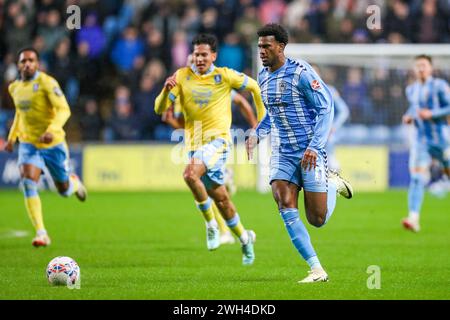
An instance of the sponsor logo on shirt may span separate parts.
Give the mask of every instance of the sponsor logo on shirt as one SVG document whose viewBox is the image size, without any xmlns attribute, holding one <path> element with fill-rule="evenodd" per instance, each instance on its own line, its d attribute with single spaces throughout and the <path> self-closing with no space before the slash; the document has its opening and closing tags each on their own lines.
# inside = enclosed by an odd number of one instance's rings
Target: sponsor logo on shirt
<svg viewBox="0 0 450 320">
<path fill-rule="evenodd" d="M 321 88 L 320 82 L 318 80 L 314 80 L 311 82 L 311 86 L 313 90 L 320 90 Z"/>
</svg>

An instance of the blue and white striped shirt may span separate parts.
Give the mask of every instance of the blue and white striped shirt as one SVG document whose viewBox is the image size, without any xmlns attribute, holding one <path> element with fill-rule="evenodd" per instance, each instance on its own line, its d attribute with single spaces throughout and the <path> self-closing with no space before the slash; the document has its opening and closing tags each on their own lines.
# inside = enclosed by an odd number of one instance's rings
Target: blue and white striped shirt
<svg viewBox="0 0 450 320">
<path fill-rule="evenodd" d="M 322 151 L 325 147 L 333 121 L 334 107 L 331 91 L 308 63 L 302 60 L 295 60 L 287 58 L 284 65 L 276 71 L 270 72 L 267 68 L 263 68 L 259 74 L 258 81 L 261 91 L 261 95 L 267 111 L 265 116 L 256 129 L 257 135 L 260 139 L 271 133 L 272 151 L 286 153 L 310 149 L 316 152 Z"/>
<path fill-rule="evenodd" d="M 450 113 L 450 88 L 448 84 L 445 80 L 433 77 L 429 77 L 424 83 L 417 81 L 410 85 L 406 89 L 406 95 L 410 106 L 406 114 L 412 117 L 416 128 L 415 141 L 440 146 L 450 144 L 450 135 L 449 126 L 446 118 Z M 428 120 L 423 120 L 418 117 L 418 113 L 419 109 L 430 109 L 432 112 L 432 119 Z"/>
</svg>

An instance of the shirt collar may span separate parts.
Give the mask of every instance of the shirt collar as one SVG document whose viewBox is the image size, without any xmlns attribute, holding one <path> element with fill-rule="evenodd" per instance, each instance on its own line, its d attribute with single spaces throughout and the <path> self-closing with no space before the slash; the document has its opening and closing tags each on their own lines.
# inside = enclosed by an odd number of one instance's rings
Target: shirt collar
<svg viewBox="0 0 450 320">
<path fill-rule="evenodd" d="M 31 79 L 27 80 L 26 81 L 32 81 L 36 80 L 40 73 L 40 72 L 41 71 L 37 70 Z M 25 80 L 21 79 L 20 80 L 24 82 Z"/>
<path fill-rule="evenodd" d="M 213 65 L 212 63 L 210 67 L 205 74 L 200 74 L 197 69 L 194 63 L 193 65 L 192 63 L 191 67 L 192 71 L 196 74 L 199 75 L 206 75 L 214 71 L 215 67 L 214 63 Z"/>
</svg>

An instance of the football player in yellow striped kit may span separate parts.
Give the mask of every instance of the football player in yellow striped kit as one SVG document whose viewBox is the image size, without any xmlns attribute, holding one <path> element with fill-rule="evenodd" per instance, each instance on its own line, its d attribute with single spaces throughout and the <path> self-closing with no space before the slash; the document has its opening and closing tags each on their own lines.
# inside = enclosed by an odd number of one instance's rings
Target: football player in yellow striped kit
<svg viewBox="0 0 450 320">
<path fill-rule="evenodd" d="M 39 54 L 34 48 L 24 48 L 18 52 L 18 62 L 19 78 L 9 85 L 8 89 L 16 109 L 14 121 L 10 130 L 5 148 L 6 152 L 12 152 L 17 138 L 19 141 L 18 160 L 25 199 L 25 206 L 32 223 L 36 231 L 36 235 L 32 242 L 35 247 L 48 246 L 51 242 L 44 225 L 41 202 L 38 191 L 38 182 L 45 166 L 49 171 L 60 195 L 68 197 L 74 193 L 81 202 L 86 200 L 87 192 L 79 177 L 69 171 L 69 154 L 63 127 L 71 114 L 69 106 L 64 95 L 55 79 L 39 70 Z"/>
<path fill-rule="evenodd" d="M 185 181 L 193 194 L 198 208 L 202 213 L 206 222 L 207 236 L 207 249 L 216 250 L 220 245 L 220 234 L 213 210 L 212 201 L 216 204 L 227 225 L 240 240 L 243 254 L 241 262 L 245 265 L 253 264 L 255 257 L 254 251 L 255 233 L 251 230 L 245 229 L 224 185 L 224 172 L 230 146 L 232 142 L 230 132 L 232 116 L 231 107 L 231 89 L 248 90 L 252 93 L 256 108 L 258 122 L 264 117 L 265 111 L 257 82 L 244 74 L 225 67 L 217 67 L 213 64 L 217 56 L 217 40 L 213 35 L 199 34 L 193 40 L 193 58 L 194 62 L 191 66 L 178 69 L 175 76 L 167 79 L 162 91 L 155 101 L 155 113 L 160 114 L 167 110 L 178 97 L 184 118 L 185 124 L 185 144 L 188 151 L 189 161 L 183 175 Z"/>
</svg>

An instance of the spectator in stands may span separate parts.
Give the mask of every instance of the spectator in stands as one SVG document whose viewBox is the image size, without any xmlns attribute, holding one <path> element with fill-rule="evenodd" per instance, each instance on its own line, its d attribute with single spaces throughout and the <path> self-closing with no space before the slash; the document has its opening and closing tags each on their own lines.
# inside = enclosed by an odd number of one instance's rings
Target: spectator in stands
<svg viewBox="0 0 450 320">
<path fill-rule="evenodd" d="M 425 0 L 422 4 L 422 9 L 420 13 L 415 17 L 414 22 L 413 33 L 414 37 L 414 41 L 420 43 L 438 43 L 444 41 L 448 36 L 448 30 L 446 25 L 446 21 L 438 11 L 436 0 Z"/>
<path fill-rule="evenodd" d="M 412 33 L 413 21 L 407 3 L 402 0 L 395 0 L 392 4 L 388 11 L 387 15 L 384 21 L 384 25 L 386 37 L 393 33 L 397 33 L 401 35 L 404 39 L 411 39 Z"/>
<path fill-rule="evenodd" d="M 106 37 L 102 29 L 98 24 L 96 15 L 92 13 L 86 16 L 83 27 L 77 32 L 76 37 L 76 41 L 77 45 L 82 42 L 85 42 L 89 44 L 89 57 L 94 58 L 98 57 L 102 53 L 104 48 L 106 44 Z"/>
<path fill-rule="evenodd" d="M 71 44 L 69 38 L 63 38 L 57 45 L 55 49 L 52 53 L 49 59 L 49 73 L 54 76 L 60 85 L 64 92 L 68 101 L 70 106 L 73 106 L 75 104 L 79 91 L 79 85 L 77 80 L 75 76 L 75 66 L 73 58 L 70 52 Z"/>
<path fill-rule="evenodd" d="M 100 75 L 100 73 L 98 61 L 89 57 L 89 44 L 86 42 L 80 42 L 77 47 L 77 54 L 74 62 L 75 68 L 75 75 L 77 80 L 79 84 L 79 89 L 80 95 L 95 95 L 96 87 L 94 84 L 96 83 Z"/>
<path fill-rule="evenodd" d="M 155 114 L 154 109 L 154 102 L 160 91 L 161 87 L 157 86 L 151 74 L 147 73 L 143 75 L 143 76 L 140 82 L 140 87 L 136 94 L 134 94 L 133 100 L 135 108 L 136 114 L 140 121 L 141 138 L 145 140 L 153 140 L 155 137 L 154 130 L 157 125 L 162 124 L 159 116 Z"/>
<path fill-rule="evenodd" d="M 147 34 L 146 41 L 144 49 L 144 52 L 146 60 L 158 59 L 162 61 L 166 67 L 166 68 L 170 68 L 171 61 L 169 56 L 165 49 L 164 44 L 164 40 L 163 35 L 161 31 L 153 27 L 150 33 Z"/>
<path fill-rule="evenodd" d="M 242 72 L 245 66 L 245 53 L 243 48 L 240 44 L 239 36 L 235 33 L 231 33 L 225 36 L 224 44 L 219 47 L 218 56 L 216 64 L 220 67 L 228 67 L 240 72 Z"/>
<path fill-rule="evenodd" d="M 51 9 L 46 15 L 45 24 L 38 27 L 37 34 L 43 38 L 45 44 L 44 49 L 44 53 L 48 53 L 54 50 L 56 46 L 62 39 L 68 35 L 68 30 L 65 25 L 61 23 L 61 16 L 60 12 L 56 9 Z"/>
<path fill-rule="evenodd" d="M 80 118 L 79 124 L 83 141 L 97 141 L 101 140 L 102 133 L 104 124 L 102 117 L 100 115 L 98 106 L 97 102 L 94 97 L 90 97 L 84 102 L 83 113 Z"/>
<path fill-rule="evenodd" d="M 105 134 L 108 141 L 129 140 L 138 140 L 140 137 L 140 123 L 138 118 L 133 112 L 130 97 L 130 90 L 124 86 L 119 86 L 116 90 L 113 114 L 109 120 L 107 126 L 107 130 Z"/>
<path fill-rule="evenodd" d="M 11 29 L 4 35 L 6 43 L 8 44 L 8 50 L 12 53 L 16 53 L 20 49 L 24 47 L 29 45 L 31 41 L 32 28 L 32 24 L 28 20 L 26 15 L 21 13 L 14 17 L 14 23 Z"/>
<path fill-rule="evenodd" d="M 286 10 L 286 3 L 282 0 L 262 0 L 259 9 L 259 17 L 262 24 L 275 23 L 281 23 Z"/>
<path fill-rule="evenodd" d="M 185 66 L 186 61 L 190 51 L 189 45 L 186 39 L 186 34 L 183 30 L 178 30 L 174 35 L 171 50 L 172 65 L 172 69 L 175 70 Z"/>
<path fill-rule="evenodd" d="M 190 5 L 186 10 L 184 14 L 181 19 L 179 27 L 180 29 L 185 31 L 186 33 L 187 39 L 186 39 L 189 44 L 197 33 L 200 27 L 201 23 L 201 15 L 198 8 L 194 5 Z"/>
<path fill-rule="evenodd" d="M 243 42 L 249 45 L 254 44 L 257 40 L 257 30 L 261 27 L 261 23 L 257 15 L 257 10 L 255 6 L 246 6 L 242 17 L 238 18 L 235 24 L 235 31 L 243 37 Z"/>
<path fill-rule="evenodd" d="M 113 63 L 115 64 L 119 71 L 126 73 L 132 69 L 135 58 L 144 54 L 144 45 L 141 39 L 140 39 L 136 28 L 129 26 L 124 31 L 122 36 L 114 45 L 111 52 L 111 58 Z"/>
</svg>

